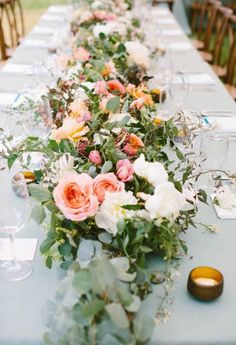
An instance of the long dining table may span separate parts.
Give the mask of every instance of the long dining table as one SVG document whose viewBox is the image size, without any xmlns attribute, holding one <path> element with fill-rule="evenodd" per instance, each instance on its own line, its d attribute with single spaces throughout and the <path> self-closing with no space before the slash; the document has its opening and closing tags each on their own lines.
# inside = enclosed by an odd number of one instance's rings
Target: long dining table
<svg viewBox="0 0 236 345">
<path fill-rule="evenodd" d="M 204 231 L 202 227 L 196 228 L 190 227 L 182 237 L 187 242 L 188 254 L 181 259 L 179 270 L 179 276 L 172 294 L 174 298 L 173 304 L 168 307 L 171 315 L 167 323 L 163 323 L 156 325 L 150 344 L 155 345 L 236 345 L 236 268 L 236 220 L 223 220 L 218 218 L 212 205 L 199 204 L 198 221 L 207 224 L 214 224 L 220 227 L 221 231 L 217 234 Z M 64 273 L 55 265 L 51 270 L 47 269 L 39 250 L 39 245 L 45 236 L 44 231 L 31 220 L 23 230 L 17 234 L 17 238 L 38 238 L 38 247 L 33 263 L 33 273 L 29 278 L 19 282 L 10 283 L 5 281 L 0 281 L 0 345 L 43 345 L 43 335 L 47 329 L 45 325 L 44 306 L 46 301 L 52 300 L 60 281 Z M 23 67 L 18 70 L 16 66 L 31 64 L 46 58 L 49 53 L 45 47 L 53 31 L 57 30 L 63 16 L 66 12 L 67 6 L 50 6 L 36 26 L 45 30 L 34 29 L 22 43 L 0 73 L 0 108 L 10 104 L 21 90 L 24 79 Z M 190 108 L 232 111 L 232 123 L 236 123 L 236 105 L 220 80 L 216 77 L 211 68 L 201 57 L 192 45 L 190 49 L 178 50 L 173 49 L 172 54 L 175 71 L 181 71 L 185 73 L 205 73 L 212 76 L 215 82 L 213 86 L 202 85 L 192 86 L 185 106 Z M 220 270 L 224 275 L 225 281 L 224 292 L 220 298 L 212 302 L 201 302 L 190 296 L 186 288 L 188 275 L 194 266 L 212 266 Z M 158 27 L 163 26 L 163 30 L 173 29 L 181 31 L 181 35 L 167 38 L 176 42 L 191 43 L 170 11 L 162 12 L 159 17 L 156 9 Z M 229 151 L 225 168 L 236 171 L 236 132 L 235 137 L 231 134 Z M 148 298 L 145 304 L 148 313 L 153 314 L 158 302 L 157 293 L 161 290 L 161 286 L 155 286 L 154 291 Z M 158 268 L 161 264 L 159 259 L 151 256 L 149 265 L 153 268 Z M 171 101 L 167 99 L 167 106 L 171 106 Z M 7 68 L 10 64 L 16 67 L 11 68 Z"/>
</svg>

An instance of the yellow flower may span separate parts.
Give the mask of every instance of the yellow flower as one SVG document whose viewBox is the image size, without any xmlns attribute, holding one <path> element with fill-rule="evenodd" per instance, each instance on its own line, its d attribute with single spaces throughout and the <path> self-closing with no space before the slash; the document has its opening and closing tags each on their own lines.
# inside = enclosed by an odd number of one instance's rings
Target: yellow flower
<svg viewBox="0 0 236 345">
<path fill-rule="evenodd" d="M 154 124 L 158 126 L 162 125 L 163 124 L 163 120 L 160 119 L 156 117 L 153 121 Z"/>
<path fill-rule="evenodd" d="M 69 139 L 70 141 L 77 142 L 82 139 L 84 139 L 84 137 L 89 131 L 89 130 L 88 126 L 84 126 L 84 122 L 79 122 L 75 119 L 73 118 L 67 117 L 63 120 L 63 124 L 60 128 L 52 130 L 51 138 L 55 140 L 59 143 L 62 139 Z"/>
</svg>

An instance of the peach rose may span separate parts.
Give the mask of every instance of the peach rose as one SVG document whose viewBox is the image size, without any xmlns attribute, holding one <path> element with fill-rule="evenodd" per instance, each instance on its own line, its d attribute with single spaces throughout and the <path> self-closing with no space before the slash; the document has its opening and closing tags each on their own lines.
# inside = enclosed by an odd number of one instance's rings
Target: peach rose
<svg viewBox="0 0 236 345">
<path fill-rule="evenodd" d="M 139 148 L 144 147 L 144 145 L 142 141 L 139 137 L 132 133 L 131 133 L 129 137 L 128 142 L 124 147 L 123 149 L 126 154 L 130 156 L 132 156 L 136 155 Z"/>
<path fill-rule="evenodd" d="M 117 91 L 119 94 L 124 95 L 126 93 L 126 89 L 125 88 L 121 83 L 119 80 L 111 80 L 107 82 L 108 87 L 110 92 L 115 91 Z"/>
<path fill-rule="evenodd" d="M 94 11 L 93 14 L 96 20 L 97 19 L 103 21 L 103 20 L 107 21 L 111 20 L 115 20 L 116 19 L 116 15 L 111 13 L 107 13 L 106 11 L 100 10 L 96 10 L 98 11 Z"/>
<path fill-rule="evenodd" d="M 104 174 L 98 174 L 94 180 L 94 184 L 93 186 L 94 190 L 94 194 L 96 195 L 99 202 L 102 203 L 105 198 L 105 194 L 108 192 L 114 192 L 123 191 L 124 189 L 124 183 L 120 182 L 117 178 L 114 173 L 108 173 Z"/>
<path fill-rule="evenodd" d="M 88 133 L 89 132 L 89 128 L 83 124 L 85 123 L 83 122 L 79 122 L 75 119 L 69 117 L 65 117 L 63 121 L 63 125 L 59 128 L 58 129 L 54 129 L 51 134 L 51 138 L 55 140 L 59 143 L 62 139 L 68 139 L 72 141 L 76 142 L 84 138 L 84 135 Z"/>
<path fill-rule="evenodd" d="M 108 93 L 107 86 L 105 81 L 97 81 L 95 85 L 95 92 L 100 95 L 108 95 Z"/>
<path fill-rule="evenodd" d="M 80 117 L 85 115 L 85 114 L 89 113 L 88 107 L 87 106 L 85 102 L 81 99 L 75 99 L 69 106 L 70 116 L 74 118 Z"/>
<path fill-rule="evenodd" d="M 61 211 L 67 219 L 74 221 L 82 221 L 86 219 L 95 215 L 98 209 L 98 202 L 97 198 L 93 192 L 93 179 L 89 175 L 84 173 L 80 174 L 74 173 L 76 172 L 71 172 L 61 178 L 58 184 L 54 190 L 53 195 L 56 205 Z"/>
<path fill-rule="evenodd" d="M 120 160 L 118 161 L 116 166 L 117 170 L 117 174 L 116 174 L 119 180 L 124 181 L 122 182 L 127 182 L 132 180 L 133 178 L 134 170 L 132 165 L 128 159 L 123 159 L 125 160 Z"/>
<path fill-rule="evenodd" d="M 83 47 L 79 47 L 79 48 L 75 50 L 74 54 L 73 54 L 76 60 L 78 60 L 82 62 L 85 62 L 89 60 L 90 56 L 89 52 L 85 49 Z"/>
</svg>

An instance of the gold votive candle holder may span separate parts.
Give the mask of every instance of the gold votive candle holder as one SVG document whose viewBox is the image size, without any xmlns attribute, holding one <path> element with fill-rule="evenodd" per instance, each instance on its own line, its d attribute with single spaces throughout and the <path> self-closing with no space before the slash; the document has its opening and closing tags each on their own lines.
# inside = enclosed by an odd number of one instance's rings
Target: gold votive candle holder
<svg viewBox="0 0 236 345">
<path fill-rule="evenodd" d="M 195 268 L 191 271 L 189 275 L 187 287 L 190 294 L 196 298 L 202 300 L 207 301 L 211 301 L 217 298 L 222 294 L 224 285 L 224 278 L 222 273 L 216 269 L 211 267 L 205 266 L 200 266 Z"/>
</svg>

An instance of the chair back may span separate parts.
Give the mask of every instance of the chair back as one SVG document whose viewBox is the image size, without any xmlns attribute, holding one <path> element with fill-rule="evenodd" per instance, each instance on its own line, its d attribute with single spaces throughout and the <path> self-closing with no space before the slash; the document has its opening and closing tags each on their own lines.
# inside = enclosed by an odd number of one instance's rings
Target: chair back
<svg viewBox="0 0 236 345">
<path fill-rule="evenodd" d="M 222 64 L 222 55 L 224 44 L 225 39 L 229 32 L 229 22 L 233 12 L 231 9 L 221 6 L 218 10 L 217 18 L 216 23 L 215 41 L 213 51 L 213 64 L 220 65 Z"/>
<path fill-rule="evenodd" d="M 235 85 L 235 81 L 236 65 L 236 32 L 235 28 L 236 24 L 236 17 L 234 14 L 232 17 L 231 15 L 230 22 L 231 28 L 235 29 L 234 30 L 234 38 L 231 45 L 230 53 L 227 65 L 227 74 L 225 80 L 226 84 L 233 85 Z"/>
</svg>

